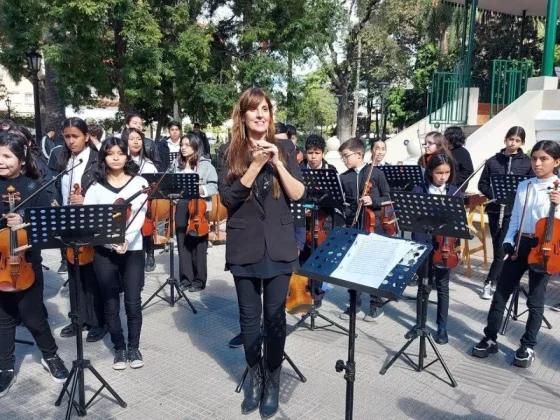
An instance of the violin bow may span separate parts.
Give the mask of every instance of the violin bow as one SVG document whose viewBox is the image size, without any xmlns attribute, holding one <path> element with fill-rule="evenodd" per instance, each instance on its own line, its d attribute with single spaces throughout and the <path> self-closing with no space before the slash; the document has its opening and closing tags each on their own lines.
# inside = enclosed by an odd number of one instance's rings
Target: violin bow
<svg viewBox="0 0 560 420">
<path fill-rule="evenodd" d="M 527 185 L 527 193 L 526 195 L 523 209 L 520 223 L 518 232 L 518 236 L 516 246 L 514 252 L 516 253 L 514 254 L 516 257 L 520 246 L 522 229 L 526 214 L 526 210 L 528 202 L 528 198 L 529 198 L 531 192 L 530 188 L 533 182 L 529 181 Z M 508 256 L 506 255 L 504 259 L 505 260 L 506 260 Z"/>
<path fill-rule="evenodd" d="M 364 183 L 363 190 L 360 200 L 358 204 L 357 210 L 351 225 L 350 227 L 353 228 L 356 224 L 359 218 L 359 216 L 363 206 L 363 202 L 362 200 L 366 195 L 366 187 L 371 178 L 373 172 L 374 166 L 371 162 L 366 179 Z"/>
<path fill-rule="evenodd" d="M 469 183 L 472 178 L 483 168 L 487 161 L 487 159 L 484 159 L 482 163 L 479 166 L 463 183 L 457 190 L 453 195 L 454 197 L 457 192 L 461 191 L 462 188 Z"/>
</svg>

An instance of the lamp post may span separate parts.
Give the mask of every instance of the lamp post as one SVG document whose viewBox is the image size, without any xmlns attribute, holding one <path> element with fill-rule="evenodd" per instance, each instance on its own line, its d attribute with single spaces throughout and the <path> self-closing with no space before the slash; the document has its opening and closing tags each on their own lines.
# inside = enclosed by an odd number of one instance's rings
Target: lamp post
<svg viewBox="0 0 560 420">
<path fill-rule="evenodd" d="M 38 75 L 41 67 L 41 62 L 42 56 L 36 50 L 32 50 L 27 53 L 27 59 L 28 69 L 32 72 L 33 76 L 34 103 L 35 109 L 35 122 L 36 138 L 37 144 L 41 144 L 41 132 L 42 134 L 41 125 L 40 105 L 39 94 L 39 79 Z"/>
<path fill-rule="evenodd" d="M 7 118 L 11 118 L 11 101 L 8 97 L 5 101 L 5 102 L 7 109 Z"/>
</svg>

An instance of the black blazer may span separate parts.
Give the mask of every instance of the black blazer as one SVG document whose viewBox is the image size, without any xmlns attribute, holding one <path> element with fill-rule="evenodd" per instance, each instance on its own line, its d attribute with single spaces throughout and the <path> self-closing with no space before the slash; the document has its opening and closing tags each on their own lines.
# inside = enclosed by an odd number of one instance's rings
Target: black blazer
<svg viewBox="0 0 560 420">
<path fill-rule="evenodd" d="M 281 187 L 279 199 L 274 199 L 272 191 L 267 195 L 263 206 L 251 193 L 251 189 L 243 185 L 239 178 L 230 184 L 226 179 L 228 170 L 226 158 L 227 152 L 226 148 L 220 148 L 217 153 L 218 171 L 218 185 L 221 201 L 228 211 L 228 217 L 226 225 L 227 236 L 226 243 L 226 264 L 242 265 L 258 263 L 263 257 L 266 249 L 270 258 L 274 261 L 290 262 L 297 259 L 297 249 L 294 231 L 294 217 L 290 209 L 290 200 Z M 295 148 L 289 140 L 277 143 L 280 152 L 285 156 L 288 170 L 297 180 L 302 180 L 300 168 L 295 157 Z"/>
</svg>

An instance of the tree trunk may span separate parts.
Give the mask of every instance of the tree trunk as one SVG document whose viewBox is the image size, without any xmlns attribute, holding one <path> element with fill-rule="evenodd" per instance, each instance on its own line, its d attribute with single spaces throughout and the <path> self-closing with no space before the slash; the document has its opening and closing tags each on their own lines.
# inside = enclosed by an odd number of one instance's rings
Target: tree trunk
<svg viewBox="0 0 560 420">
<path fill-rule="evenodd" d="M 45 133 L 52 131 L 58 132 L 66 116 L 65 111 L 65 105 L 63 102 L 56 85 L 56 78 L 55 73 L 51 66 L 47 63 L 45 63 L 45 74 L 41 98 L 44 110 L 42 112 L 42 125 Z"/>
<path fill-rule="evenodd" d="M 340 92 L 337 115 L 337 136 L 340 142 L 342 143 L 347 140 L 351 137 L 353 108 L 349 103 L 348 93 L 348 89 L 345 89 L 344 92 Z"/>
</svg>

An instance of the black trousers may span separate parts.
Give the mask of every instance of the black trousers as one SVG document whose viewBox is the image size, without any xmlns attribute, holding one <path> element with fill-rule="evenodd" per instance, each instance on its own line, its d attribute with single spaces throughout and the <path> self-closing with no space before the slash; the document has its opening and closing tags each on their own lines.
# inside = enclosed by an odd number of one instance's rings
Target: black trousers
<svg viewBox="0 0 560 420">
<path fill-rule="evenodd" d="M 86 265 L 80 266 L 80 280 L 77 285 L 77 296 L 79 303 L 80 311 L 78 315 L 78 323 L 92 328 L 97 327 L 102 327 L 106 324 L 105 320 L 103 300 L 99 283 L 94 268 L 94 264 L 92 263 Z M 68 274 L 70 282 L 75 282 L 75 275 L 74 264 L 68 262 Z"/>
<path fill-rule="evenodd" d="M 264 324 L 266 336 L 265 341 L 267 363 L 270 371 L 275 371 L 282 363 L 286 337 L 286 324 L 285 303 L 288 290 L 290 275 L 285 274 L 266 279 L 248 278 L 234 276 L 235 285 L 238 299 L 240 318 L 240 324 L 247 364 L 252 367 L 258 362 L 261 356 L 261 343 L 260 339 L 261 317 L 264 308 Z M 261 299 L 261 292 L 264 297 Z"/>
<path fill-rule="evenodd" d="M 527 302 L 527 306 L 529 310 L 525 332 L 520 340 L 522 344 L 532 348 L 537 344 L 537 336 L 543 320 L 545 295 L 548 282 L 550 275 L 543 273 L 538 273 L 528 267 L 527 258 L 534 240 L 526 238 L 522 238 L 519 251 L 519 256 L 517 260 L 513 261 L 509 259 L 505 261 L 502 269 L 492 301 L 488 316 L 487 325 L 484 331 L 485 336 L 495 341 L 497 340 L 498 332 L 502 324 L 504 312 L 508 301 L 514 290 L 520 283 L 521 278 L 528 269 L 529 271 L 529 286 Z"/>
<path fill-rule="evenodd" d="M 176 211 L 176 233 L 179 258 L 179 280 L 185 284 L 205 288 L 207 280 L 207 261 L 208 235 L 197 237 L 186 234 L 186 229 L 188 225 L 189 214 L 188 213 L 188 204 L 189 200 L 178 200 Z"/>
<path fill-rule="evenodd" d="M 422 305 L 422 298 L 421 289 L 427 301 L 432 290 L 435 288 L 437 292 L 437 315 L 436 322 L 439 328 L 447 328 L 450 295 L 449 291 L 450 269 L 434 267 L 435 274 L 425 287 L 421 284 L 424 277 L 425 269 L 425 263 L 421 267 L 421 271 L 418 272 L 419 278 L 419 284 L 417 296 L 417 324 L 421 324 L 421 318 L 422 314 L 420 310 Z M 427 304 L 423 308 L 425 313 L 427 314 Z"/>
<path fill-rule="evenodd" d="M 142 326 L 141 291 L 144 285 L 144 250 L 128 251 L 122 255 L 103 247 L 96 247 L 93 264 L 98 278 L 104 303 L 105 317 L 115 350 L 123 350 L 127 348 L 120 319 L 119 279 L 121 281 L 124 293 L 124 303 L 127 320 L 128 332 L 128 348 L 138 348 Z"/>
<path fill-rule="evenodd" d="M 43 305 L 43 275 L 41 265 L 34 265 L 35 277 L 35 282 L 29 289 L 19 292 L 14 293 L 0 292 L 0 370 L 7 370 L 14 369 L 15 363 L 15 345 L 16 327 L 21 321 L 25 327 L 29 330 L 44 358 L 49 358 L 56 355 L 58 349 L 48 322 L 42 309 Z"/>
<path fill-rule="evenodd" d="M 146 253 L 153 252 L 154 248 L 154 244 L 153 235 L 148 235 L 150 236 L 143 236 L 143 248 Z"/>
<path fill-rule="evenodd" d="M 511 215 L 504 215 L 501 228 L 498 226 L 499 220 L 499 213 L 487 213 L 489 222 L 489 226 L 492 239 L 493 251 L 493 260 L 489 270 L 486 282 L 496 284 L 498 281 L 504 263 L 503 259 L 505 255 L 503 249 L 503 242 L 508 231 Z"/>
</svg>

